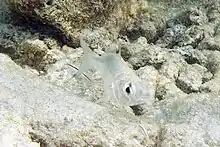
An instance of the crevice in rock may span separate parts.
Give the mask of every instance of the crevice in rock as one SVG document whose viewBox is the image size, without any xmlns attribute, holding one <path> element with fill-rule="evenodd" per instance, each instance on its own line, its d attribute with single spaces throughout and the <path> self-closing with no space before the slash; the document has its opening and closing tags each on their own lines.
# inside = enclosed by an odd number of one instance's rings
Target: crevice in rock
<svg viewBox="0 0 220 147">
<path fill-rule="evenodd" d="M 187 94 L 193 93 L 197 93 L 199 91 L 195 91 L 193 90 L 184 83 L 178 80 L 178 77 L 175 81 L 175 85 L 182 91 Z"/>
<path fill-rule="evenodd" d="M 132 68 L 135 70 L 137 70 L 141 68 L 142 67 L 149 66 L 153 66 L 156 70 L 160 70 L 163 64 L 164 63 L 146 63 L 142 65 L 132 65 Z"/>
<path fill-rule="evenodd" d="M 175 46 L 178 46 L 178 42 L 176 40 L 172 42 L 165 46 L 165 47 L 170 49 L 174 49 Z"/>
<path fill-rule="evenodd" d="M 136 21 L 138 22 L 136 22 L 129 27 L 121 29 L 119 33 L 119 34 L 123 36 L 127 36 L 128 40 L 132 43 L 138 40 L 138 38 L 143 37 L 145 37 L 146 38 L 148 43 L 151 44 L 155 44 L 158 39 L 163 36 L 167 27 L 165 24 L 163 27 L 160 27 L 156 28 L 156 32 L 154 33 L 152 32 L 146 33 L 146 30 L 144 30 L 137 24 L 141 22 Z M 145 35 L 148 34 L 148 36 Z"/>
<path fill-rule="evenodd" d="M 161 101 L 165 99 L 164 96 L 166 93 L 163 87 L 161 88 L 157 83 L 155 94 L 155 98 L 159 101 Z"/>
<path fill-rule="evenodd" d="M 156 63 L 151 65 L 157 70 L 160 70 L 164 62 L 160 63 Z"/>
<path fill-rule="evenodd" d="M 195 39 L 195 42 L 191 44 L 194 49 L 197 48 L 200 43 L 204 40 L 205 36 L 203 33 L 201 38 Z"/>
<path fill-rule="evenodd" d="M 188 57 L 184 59 L 188 64 L 200 64 L 198 60 L 196 59 L 198 58 Z"/>
<path fill-rule="evenodd" d="M 209 59 L 205 65 L 205 66 L 209 72 L 210 72 L 214 75 L 215 75 L 218 69 L 218 63 L 216 63 L 214 59 L 213 60 L 209 58 L 213 58 L 213 57 L 210 56 L 208 57 Z"/>
<path fill-rule="evenodd" d="M 141 68 L 142 67 L 146 66 L 148 64 L 145 64 L 141 66 L 136 65 L 132 65 L 132 68 L 135 70 L 137 70 Z"/>
<path fill-rule="evenodd" d="M 36 134 L 33 132 L 29 132 L 30 137 L 33 142 L 35 142 L 40 143 L 40 147 L 50 147 L 47 145 L 49 145 L 45 139 L 41 136 Z"/>
<path fill-rule="evenodd" d="M 156 41 L 160 39 L 165 33 L 165 31 L 167 27 L 168 26 L 165 26 L 156 30 L 156 35 L 151 39 L 153 40 L 149 40 L 149 43 L 156 44 Z"/>
<path fill-rule="evenodd" d="M 209 73 L 208 77 L 207 75 L 205 76 L 203 76 L 202 81 L 201 85 L 202 84 L 203 84 L 214 79 L 214 77 L 212 73 L 210 72 L 205 73 L 208 74 Z"/>
<path fill-rule="evenodd" d="M 128 30 L 124 29 L 120 31 L 120 34 L 124 36 L 128 36 L 127 37 L 131 43 L 135 42 L 139 37 L 146 37 L 147 40 L 149 44 L 155 44 L 158 39 L 163 36 L 164 32 L 164 29 L 162 28 L 156 30 L 156 34 L 150 38 L 147 37 L 142 34 L 144 34 L 142 29 L 141 28 L 136 26 L 137 27 L 134 27 L 130 30 Z"/>
<path fill-rule="evenodd" d="M 8 46 L 7 47 L 1 44 L 0 45 L 0 53 L 4 53 L 8 55 L 13 59 L 18 59 L 19 57 L 19 55 L 17 51 L 16 53 L 14 46 L 12 44 Z"/>
<path fill-rule="evenodd" d="M 78 45 L 74 44 L 73 43 L 70 37 L 65 34 L 55 25 L 50 25 L 49 23 L 43 22 L 39 20 L 24 16 L 19 13 L 15 11 L 11 10 L 12 12 L 12 18 L 14 22 L 12 22 L 14 26 L 18 26 L 24 28 L 24 29 L 29 31 L 33 34 L 36 34 L 40 37 L 38 38 L 42 40 L 45 38 L 49 37 L 53 38 L 59 42 L 60 46 L 67 45 L 73 47 L 78 47 Z"/>
<path fill-rule="evenodd" d="M 179 81 L 178 77 L 180 76 L 180 72 L 179 70 L 177 78 L 175 80 L 175 84 L 177 87 L 178 88 L 185 93 L 188 94 L 192 93 L 192 91 L 186 86 L 188 85 L 184 85 L 184 83 L 180 82 L 182 81 Z"/>
<path fill-rule="evenodd" d="M 162 143 L 164 139 L 165 129 L 164 128 L 160 128 L 158 132 L 158 135 L 156 137 L 156 142 L 154 146 L 155 147 L 162 147 Z"/>
<path fill-rule="evenodd" d="M 192 65 L 193 64 L 197 64 L 202 65 L 201 61 L 199 61 L 199 59 L 190 55 L 190 56 L 185 55 L 184 59 L 188 64 Z"/>
<path fill-rule="evenodd" d="M 141 38 L 141 33 L 139 29 L 139 27 L 133 27 L 133 28 L 129 30 L 125 28 L 124 28 L 118 33 L 122 36 L 127 36 L 127 37 L 130 42 L 135 42 L 140 36 Z"/>
<path fill-rule="evenodd" d="M 54 2 L 54 0 L 49 0 L 45 3 L 48 5 L 52 5 Z"/>
<path fill-rule="evenodd" d="M 203 84 L 213 79 L 213 76 L 212 78 L 207 80 L 206 78 L 202 78 L 202 83 L 200 84 Z"/>
</svg>

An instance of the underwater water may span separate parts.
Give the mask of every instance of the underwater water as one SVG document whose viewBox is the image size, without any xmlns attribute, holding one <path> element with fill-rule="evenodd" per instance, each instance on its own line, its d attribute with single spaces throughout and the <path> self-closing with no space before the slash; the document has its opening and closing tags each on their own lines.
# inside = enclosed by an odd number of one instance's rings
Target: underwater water
<svg viewBox="0 0 220 147">
<path fill-rule="evenodd" d="M 0 95 L 0 146 L 32 146 L 36 147 L 71 146 L 150 146 L 165 147 L 176 146 L 197 147 L 220 146 L 220 100 L 219 96 L 220 84 L 220 0 L 197 0 L 193 1 L 183 0 L 93 0 L 89 1 L 81 0 L 1 0 L 0 5 Z"/>
</svg>

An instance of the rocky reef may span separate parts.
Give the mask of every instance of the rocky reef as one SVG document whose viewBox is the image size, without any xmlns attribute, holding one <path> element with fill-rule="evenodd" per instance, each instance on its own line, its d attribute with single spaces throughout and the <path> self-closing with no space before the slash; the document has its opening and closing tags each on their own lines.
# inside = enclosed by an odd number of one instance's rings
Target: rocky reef
<svg viewBox="0 0 220 147">
<path fill-rule="evenodd" d="M 159 1 L 151 0 L 47 0 L 1 0 L 0 5 L 0 62 L 0 146 L 38 147 L 89 146 L 134 146 L 143 147 L 147 146 L 158 147 L 182 146 L 187 147 L 215 147 L 220 146 L 220 92 L 220 1 L 216 0 L 208 1 L 209 0 L 183 1 L 163 0 Z M 116 52 L 121 51 L 121 56 L 140 78 L 149 83 L 149 90 L 155 97 L 154 103 L 150 106 L 146 104 L 128 107 L 99 102 L 104 98 L 103 89 L 103 82 L 97 71 L 89 71 L 85 73 L 90 80 L 83 76 L 73 77 L 77 70 L 66 64 L 70 64 L 79 67 L 83 59 L 83 51 L 79 44 L 79 36 L 82 31 L 87 31 L 86 39 L 91 49 L 98 54 L 103 54 L 110 51 Z"/>
</svg>

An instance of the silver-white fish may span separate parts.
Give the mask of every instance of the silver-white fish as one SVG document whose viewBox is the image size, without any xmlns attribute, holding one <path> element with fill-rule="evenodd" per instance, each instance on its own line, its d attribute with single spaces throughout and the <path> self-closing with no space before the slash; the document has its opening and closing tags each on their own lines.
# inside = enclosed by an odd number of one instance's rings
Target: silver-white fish
<svg viewBox="0 0 220 147">
<path fill-rule="evenodd" d="M 107 53 L 103 55 L 100 56 L 92 51 L 85 42 L 81 36 L 80 40 L 80 44 L 83 49 L 84 53 L 84 60 L 76 74 L 78 76 L 86 71 L 90 69 L 94 69 L 98 71 L 101 75 L 102 78 L 104 82 L 104 90 L 105 96 L 107 101 L 110 101 L 114 103 L 121 103 L 119 104 L 130 106 L 142 104 L 148 102 L 151 98 L 152 100 L 149 90 L 148 85 L 144 82 L 136 75 L 132 69 L 130 69 L 126 63 L 119 54 L 113 53 Z"/>
</svg>

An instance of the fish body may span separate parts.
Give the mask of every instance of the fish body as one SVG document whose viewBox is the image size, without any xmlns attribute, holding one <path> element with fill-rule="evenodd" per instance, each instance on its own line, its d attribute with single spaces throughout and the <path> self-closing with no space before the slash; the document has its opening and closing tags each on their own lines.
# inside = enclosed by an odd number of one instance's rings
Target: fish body
<svg viewBox="0 0 220 147">
<path fill-rule="evenodd" d="M 139 78 L 134 72 L 131 68 L 129 68 L 127 64 L 122 58 L 119 54 L 111 53 L 107 53 L 103 55 L 100 56 L 92 51 L 85 42 L 81 36 L 80 41 L 81 47 L 83 48 L 84 54 L 84 59 L 77 73 L 76 74 L 77 76 L 82 74 L 86 71 L 90 69 L 94 69 L 100 73 L 102 78 L 104 82 L 104 91 L 106 99 L 106 100 L 110 101 L 114 103 L 121 103 L 119 104 L 130 106 L 142 104 L 147 102 L 150 98 L 151 97 L 149 91 L 148 85 Z"/>
</svg>

